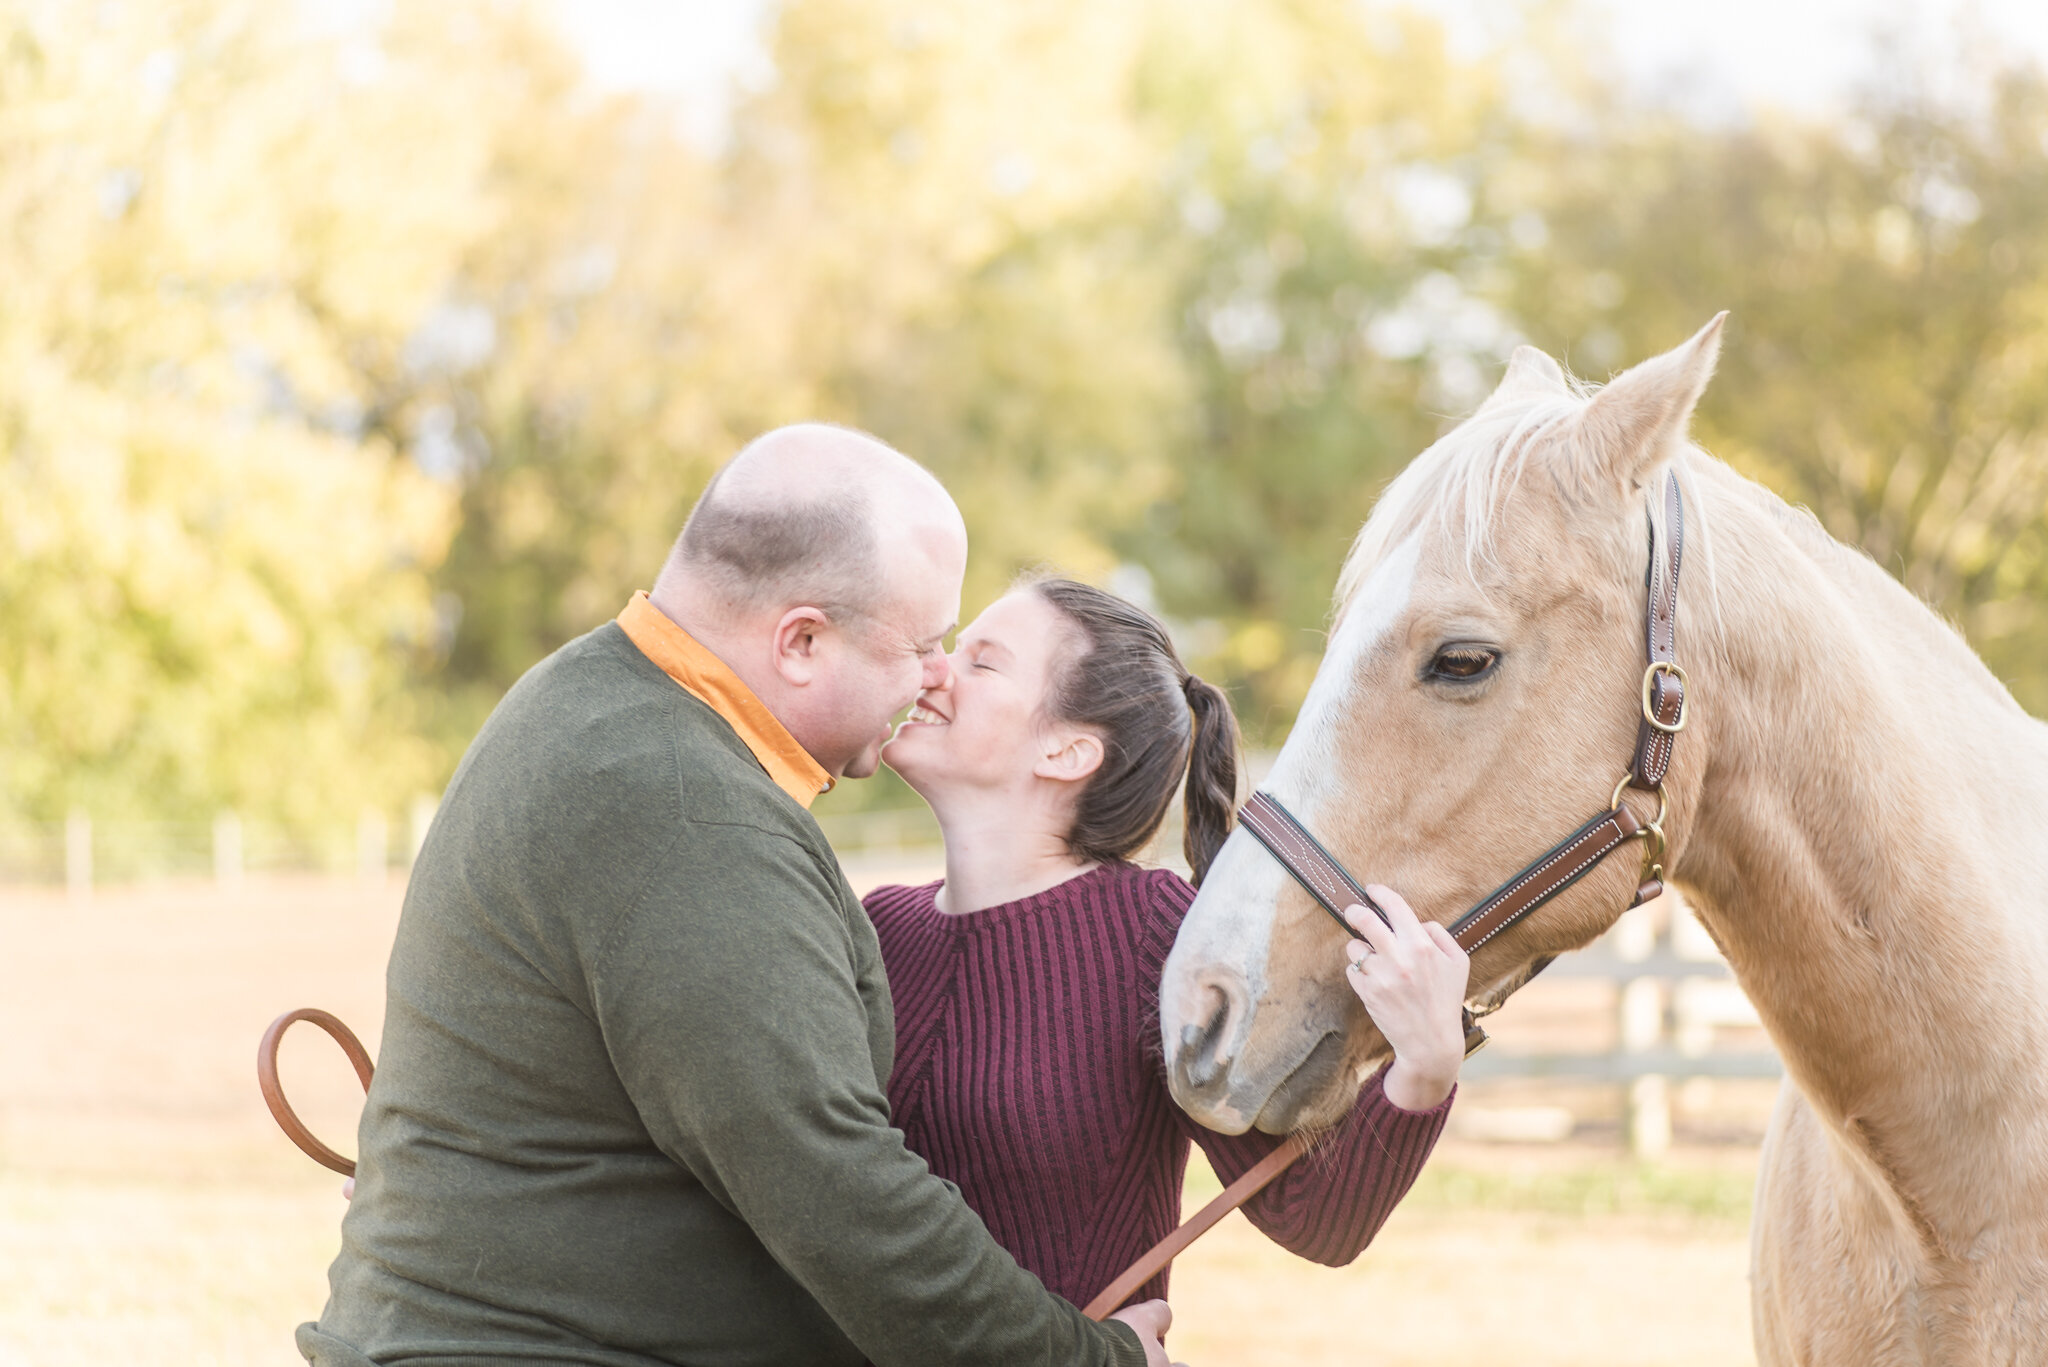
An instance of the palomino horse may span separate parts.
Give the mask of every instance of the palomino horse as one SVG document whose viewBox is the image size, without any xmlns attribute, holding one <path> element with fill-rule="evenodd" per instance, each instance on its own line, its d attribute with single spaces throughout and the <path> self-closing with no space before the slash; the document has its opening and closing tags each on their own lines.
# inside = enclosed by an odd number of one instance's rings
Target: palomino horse
<svg viewBox="0 0 2048 1367">
<path fill-rule="evenodd" d="M 1344 568 L 1329 649 L 1266 787 L 1358 875 L 1398 888 L 1426 915 L 1448 920 L 1602 806 L 1631 757 L 1640 719 L 1646 555 L 1667 514 L 1652 494 L 1674 470 L 1685 495 L 1685 558 L 1676 655 L 1690 675 L 1691 716 L 1669 769 L 1666 866 L 1730 961 L 1782 1054 L 1788 1072 L 1763 1155 L 1753 1236 L 1753 1328 L 1763 1364 L 1984 1364 L 2048 1361 L 2048 729 L 2026 714 L 1951 628 L 1865 557 L 1687 441 L 1688 420 L 1719 353 L 1719 317 L 1688 343 L 1588 392 L 1532 347 L 1518 349 L 1498 390 L 1470 419 L 1418 457 L 1381 498 Z M 1224 1132 L 1314 1130 L 1343 1113 L 1386 1046 L 1339 976 L 1338 931 L 1248 832 L 1235 832 L 1208 875 L 1164 970 L 1161 1023 L 1175 1098 L 1199 1120 Z M 1511 991 L 1538 959 L 1590 943 L 1630 901 L 1640 860 L 1625 849 L 1473 955 L 1474 1000 Z M 1656 803 L 1640 792 L 1622 797 L 1646 820 Z"/>
</svg>

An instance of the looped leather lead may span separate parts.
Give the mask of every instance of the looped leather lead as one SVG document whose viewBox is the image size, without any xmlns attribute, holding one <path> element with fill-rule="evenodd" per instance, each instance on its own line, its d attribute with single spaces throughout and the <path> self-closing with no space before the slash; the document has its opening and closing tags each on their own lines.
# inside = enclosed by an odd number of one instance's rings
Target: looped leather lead
<svg viewBox="0 0 2048 1367">
<path fill-rule="evenodd" d="M 292 1142 L 318 1163 L 351 1178 L 356 1173 L 356 1163 L 325 1145 L 303 1124 L 286 1100 L 278 1073 L 277 1058 L 283 1034 L 290 1025 L 303 1019 L 319 1026 L 342 1047 L 367 1094 L 375 1069 L 366 1049 L 350 1029 L 331 1013 L 315 1008 L 302 1008 L 281 1015 L 269 1025 L 258 1044 L 257 1067 L 259 1086 L 267 1106 L 276 1122 Z"/>
</svg>

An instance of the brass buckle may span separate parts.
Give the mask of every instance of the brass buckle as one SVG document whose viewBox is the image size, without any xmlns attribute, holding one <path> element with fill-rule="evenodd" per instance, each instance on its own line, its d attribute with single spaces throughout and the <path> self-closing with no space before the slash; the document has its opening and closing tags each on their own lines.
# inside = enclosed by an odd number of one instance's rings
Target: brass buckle
<svg viewBox="0 0 2048 1367">
<path fill-rule="evenodd" d="M 1662 860 L 1668 848 L 1666 837 L 1662 827 L 1669 811 L 1668 794 L 1664 783 L 1659 782 L 1654 790 L 1658 798 L 1659 808 L 1655 818 L 1641 824 L 1640 834 L 1646 839 L 1639 883 L 1663 877 Z M 1621 806 L 1621 795 L 1634 776 L 1632 770 L 1624 773 L 1617 783 L 1610 800 L 1610 810 L 1619 810 Z"/>
<path fill-rule="evenodd" d="M 1689 679 L 1682 667 L 1667 661 L 1652 661 L 1644 673 L 1641 690 L 1642 715 L 1647 724 L 1657 731 L 1674 736 L 1684 729 L 1689 719 L 1690 699 Z M 1675 676 L 1681 688 L 1681 701 L 1678 719 L 1672 724 L 1663 723 L 1655 714 L 1652 699 L 1654 680 L 1660 672 Z"/>
<path fill-rule="evenodd" d="M 1465 1041 L 1464 1058 L 1469 1059 L 1489 1042 L 1489 1037 L 1486 1031 L 1477 1025 L 1474 1012 L 1468 1007 L 1463 1012 L 1462 1022 L 1465 1033 Z"/>
</svg>

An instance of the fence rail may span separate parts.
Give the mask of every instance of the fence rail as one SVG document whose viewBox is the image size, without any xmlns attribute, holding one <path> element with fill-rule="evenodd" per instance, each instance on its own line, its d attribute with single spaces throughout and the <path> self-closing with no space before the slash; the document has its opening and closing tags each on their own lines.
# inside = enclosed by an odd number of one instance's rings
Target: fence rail
<svg viewBox="0 0 2048 1367">
<path fill-rule="evenodd" d="M 1669 1047 L 1647 1051 L 1562 1055 L 1501 1053 L 1486 1049 L 1466 1062 L 1461 1071 L 1462 1079 L 1529 1078 L 1599 1082 L 1632 1082 L 1644 1076 L 1775 1079 L 1783 1075 L 1782 1060 L 1772 1051 L 1747 1051 L 1695 1055 Z"/>
<path fill-rule="evenodd" d="M 205 877 L 232 884 L 246 872 L 292 871 L 346 873 L 378 878 L 409 866 L 436 808 L 432 799 L 422 797 L 397 820 L 381 810 L 366 809 L 355 824 L 306 831 L 225 811 L 201 820 L 98 820 L 76 811 L 60 822 L 0 824 L 0 884 L 63 884 L 76 896 L 88 896 L 97 884 Z"/>
<path fill-rule="evenodd" d="M 1519 1052 L 1496 1045 L 1468 1060 L 1461 1075 L 1469 1080 L 1532 1079 L 1614 1084 L 1624 1088 L 1624 1119 L 1631 1149 L 1641 1157 L 1654 1157 L 1667 1150 L 1672 1138 L 1671 1082 L 1702 1078 L 1772 1079 L 1783 1076 L 1782 1060 L 1770 1050 L 1716 1048 L 1716 1034 L 1730 1028 L 1755 1029 L 1761 1022 L 1712 942 L 1679 897 L 1671 894 L 1625 914 L 1607 934 L 1587 949 L 1561 957 L 1545 971 L 1544 979 L 1600 979 L 1615 986 L 1615 1045 L 1606 1051 L 1570 1053 Z M 1569 1117 L 1542 1137 L 1558 1138 L 1570 1130 Z"/>
<path fill-rule="evenodd" d="M 1614 984 L 1617 1015 L 1616 1045 L 1606 1051 L 1570 1053 L 1518 1052 L 1505 1040 L 1468 1060 L 1462 1073 L 1469 1080 L 1538 1079 L 1617 1085 L 1626 1089 L 1629 1136 L 1636 1152 L 1653 1156 L 1670 1142 L 1669 1081 L 1696 1078 L 1770 1078 L 1782 1076 L 1782 1063 L 1771 1051 L 1716 1049 L 1716 1032 L 1759 1023 L 1714 946 L 1678 898 L 1668 897 L 1627 914 L 1595 945 L 1554 962 L 1539 981 L 1598 979 Z M 231 884 L 248 871 L 315 871 L 381 879 L 409 865 L 424 839 L 435 805 L 422 797 L 397 822 L 384 812 L 366 809 L 354 827 L 309 834 L 223 812 L 208 820 L 96 822 L 80 812 L 59 823 L 0 825 L 0 883 L 66 884 L 77 897 L 89 896 L 95 883 L 206 876 Z M 835 848 L 846 854 L 869 855 L 938 850 L 939 832 L 928 809 L 826 814 L 820 822 Z M 1177 830 L 1168 830 L 1155 851 L 1170 862 L 1177 853 Z"/>
<path fill-rule="evenodd" d="M 81 896 L 98 884 L 210 877 L 229 884 L 248 872 L 315 872 L 379 877 L 409 867 L 436 809 L 433 799 L 422 797 L 401 814 L 366 808 L 355 824 L 308 831 L 221 811 L 208 818 L 177 820 L 100 820 L 80 811 L 59 822 L 0 823 L 0 884 L 65 885 Z M 851 855 L 939 849 L 940 834 L 928 808 L 904 809 L 825 815 L 820 823 L 835 848 Z"/>
</svg>

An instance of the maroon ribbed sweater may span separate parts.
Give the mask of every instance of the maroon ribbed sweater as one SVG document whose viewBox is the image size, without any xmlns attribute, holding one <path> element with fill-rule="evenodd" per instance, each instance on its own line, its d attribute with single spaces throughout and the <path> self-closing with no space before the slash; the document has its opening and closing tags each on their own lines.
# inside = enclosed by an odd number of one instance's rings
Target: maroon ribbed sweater
<svg viewBox="0 0 2048 1367">
<path fill-rule="evenodd" d="M 864 899 L 880 940 L 895 1011 L 898 1050 L 888 1090 L 894 1121 L 936 1174 L 953 1181 L 999 1242 L 1056 1293 L 1083 1305 L 1176 1225 L 1191 1138 L 1227 1184 L 1279 1143 L 1268 1135 L 1224 1136 L 1196 1124 L 1174 1104 L 1166 1087 L 1156 999 L 1163 964 L 1194 891 L 1173 873 L 1110 863 L 1026 900 L 952 916 L 934 905 L 939 885 L 881 887 Z M 1292 1252 L 1321 1263 L 1343 1266 L 1363 1249 L 1413 1182 L 1442 1130 L 1451 1100 L 1423 1113 L 1403 1110 L 1387 1099 L 1376 1076 L 1342 1126 L 1243 1209 L 1256 1227 Z M 1135 1298 L 1165 1295 L 1164 1272 Z"/>
</svg>

